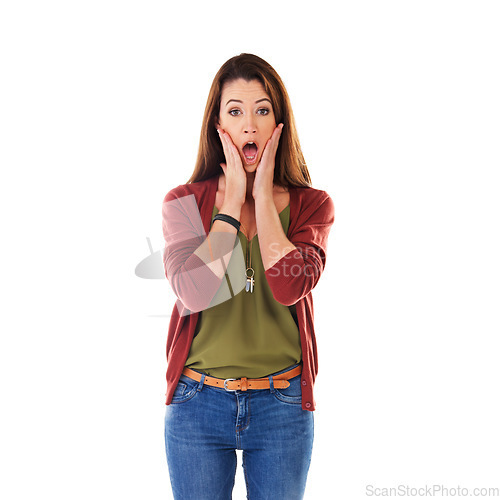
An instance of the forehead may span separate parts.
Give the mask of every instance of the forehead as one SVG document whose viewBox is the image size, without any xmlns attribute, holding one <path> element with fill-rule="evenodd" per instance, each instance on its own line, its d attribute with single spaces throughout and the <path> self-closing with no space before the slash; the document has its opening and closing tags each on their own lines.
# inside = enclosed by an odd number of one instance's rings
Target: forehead
<svg viewBox="0 0 500 500">
<path fill-rule="evenodd" d="M 229 99 L 238 99 L 244 101 L 254 101 L 260 98 L 266 97 L 269 98 L 269 96 L 265 91 L 263 85 L 257 80 L 247 81 L 243 79 L 238 79 L 230 82 L 226 82 L 222 88 L 221 97 L 221 105 L 224 106 Z"/>
</svg>

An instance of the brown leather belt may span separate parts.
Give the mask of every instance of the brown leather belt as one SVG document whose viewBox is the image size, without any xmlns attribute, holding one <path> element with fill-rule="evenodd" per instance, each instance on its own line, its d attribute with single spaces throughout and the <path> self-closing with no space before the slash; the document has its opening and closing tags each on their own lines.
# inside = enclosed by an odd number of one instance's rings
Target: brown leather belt
<svg viewBox="0 0 500 500">
<path fill-rule="evenodd" d="M 266 378 L 252 379 L 243 378 L 239 379 L 223 379 L 207 376 L 205 376 L 204 384 L 224 389 L 230 392 L 234 392 L 238 390 L 245 391 L 249 389 L 270 389 L 270 384 L 269 377 Z M 290 384 L 287 380 L 301 374 L 302 367 L 300 365 L 286 372 L 273 376 L 273 387 L 280 389 L 287 388 Z M 182 373 L 188 377 L 200 383 L 202 377 L 201 373 L 195 371 L 185 367 Z"/>
</svg>

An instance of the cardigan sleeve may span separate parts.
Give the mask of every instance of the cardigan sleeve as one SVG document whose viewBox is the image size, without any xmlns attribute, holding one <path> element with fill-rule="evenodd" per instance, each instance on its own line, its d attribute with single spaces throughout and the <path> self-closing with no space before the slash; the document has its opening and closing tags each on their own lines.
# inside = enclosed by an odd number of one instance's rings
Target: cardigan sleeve
<svg viewBox="0 0 500 500">
<path fill-rule="evenodd" d="M 286 254 L 270 268 L 264 272 L 274 297 L 278 302 L 288 306 L 293 305 L 307 295 L 316 285 L 325 267 L 328 235 L 334 220 L 334 204 L 329 195 L 323 191 L 315 190 L 317 196 L 310 198 L 307 204 L 301 205 L 297 223 L 288 238 L 296 248 Z"/>
<path fill-rule="evenodd" d="M 182 315 L 198 312 L 212 306 L 212 300 L 221 286 L 227 286 L 224 276 L 218 277 L 207 264 L 219 260 L 228 254 L 233 248 L 235 237 L 226 233 L 215 233 L 210 238 L 210 247 L 206 245 L 202 246 L 207 240 L 197 203 L 194 194 L 187 194 L 178 191 L 176 187 L 165 196 L 162 208 L 162 226 L 165 243 L 163 255 L 163 262 L 166 277 L 169 281 L 175 294 L 187 310 L 182 309 Z M 206 255 L 209 248 L 212 255 Z M 205 248 L 202 253 L 199 248 Z"/>
</svg>

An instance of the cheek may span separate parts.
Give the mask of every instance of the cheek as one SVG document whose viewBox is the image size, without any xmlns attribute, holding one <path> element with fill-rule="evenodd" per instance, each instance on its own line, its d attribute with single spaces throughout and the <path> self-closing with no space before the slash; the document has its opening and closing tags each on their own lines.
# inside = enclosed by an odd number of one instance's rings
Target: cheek
<svg viewBox="0 0 500 500">
<path fill-rule="evenodd" d="M 225 130 L 227 129 L 230 124 L 230 123 L 225 113 L 220 113 L 218 121 L 219 122 L 219 126 Z"/>
<path fill-rule="evenodd" d="M 232 140 L 233 140 L 234 130 L 234 124 L 227 120 L 221 120 L 220 123 L 221 128 L 227 133 L 229 134 Z"/>
<path fill-rule="evenodd" d="M 275 127 L 270 126 L 266 131 L 265 134 L 265 140 L 263 146 L 264 148 L 268 140 L 270 140 L 274 131 Z"/>
<path fill-rule="evenodd" d="M 267 127 L 266 134 L 268 136 L 268 140 L 272 135 L 276 127 L 276 122 L 275 124 L 274 118 L 273 120 L 269 122 Z"/>
<path fill-rule="evenodd" d="M 224 117 L 223 119 L 222 117 L 218 119 L 218 125 L 219 127 L 224 129 L 225 127 L 225 122 Z"/>
</svg>

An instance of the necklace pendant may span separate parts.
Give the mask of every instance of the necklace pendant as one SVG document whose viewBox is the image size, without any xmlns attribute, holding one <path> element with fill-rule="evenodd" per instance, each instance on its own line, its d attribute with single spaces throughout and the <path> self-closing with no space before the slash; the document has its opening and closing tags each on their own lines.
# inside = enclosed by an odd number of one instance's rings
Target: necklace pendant
<svg viewBox="0 0 500 500">
<path fill-rule="evenodd" d="M 253 293 L 254 285 L 254 271 L 252 268 L 248 268 L 246 272 L 246 292 L 248 292 Z M 249 276 L 249 272 L 250 270 L 251 274 Z"/>
<path fill-rule="evenodd" d="M 253 292 L 254 284 L 254 278 L 252 277 L 247 277 L 246 288 L 246 292 L 254 293 Z"/>
</svg>

